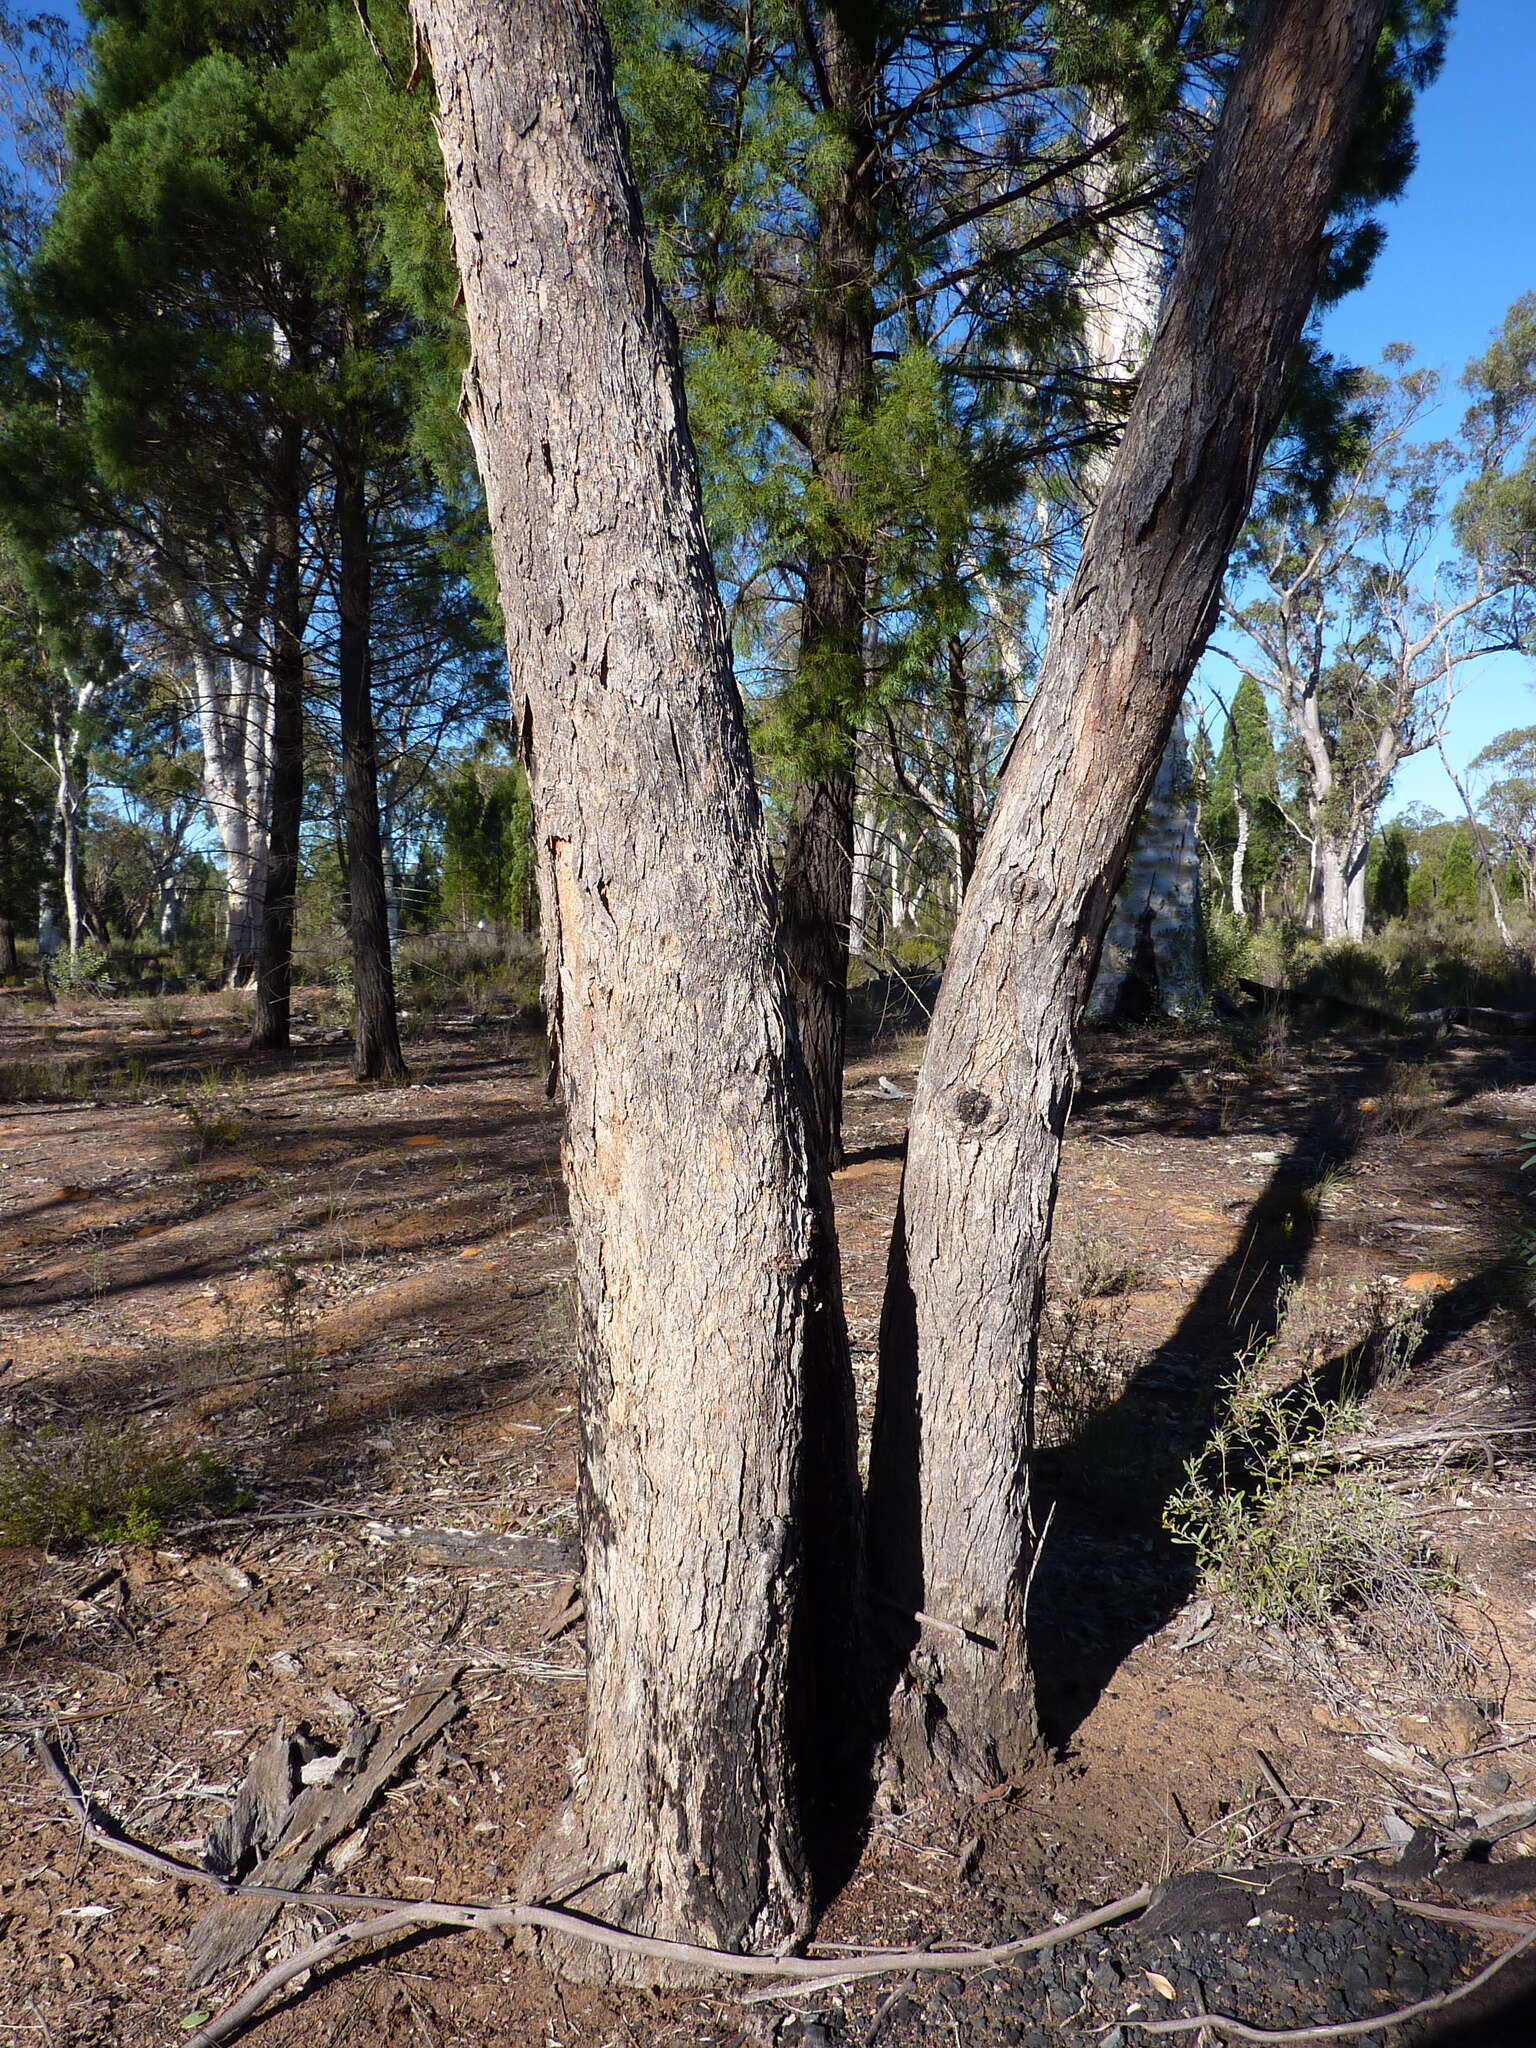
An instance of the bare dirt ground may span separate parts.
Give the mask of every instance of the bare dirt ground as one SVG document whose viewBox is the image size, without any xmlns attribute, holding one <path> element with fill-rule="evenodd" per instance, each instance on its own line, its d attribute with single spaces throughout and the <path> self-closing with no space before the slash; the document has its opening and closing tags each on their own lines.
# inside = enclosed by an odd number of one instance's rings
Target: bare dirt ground
<svg viewBox="0 0 1536 2048">
<path fill-rule="evenodd" d="M 93 1063 L 86 1093 L 0 1109 L 0 1422 L 17 1432 L 97 1430 L 218 1460 L 242 1495 L 228 1521 L 190 1504 L 153 1544 L 0 1551 L 0 2041 L 120 2048 L 184 2039 L 241 1981 L 188 1991 L 184 1941 L 204 1902 L 184 1886 L 83 1844 L 31 1745 L 36 1724 L 53 1728 L 87 1793 L 138 1839 L 195 1858 L 261 1742 L 280 1724 L 337 1748 L 360 1715 L 386 1715 L 429 1675 L 458 1665 L 465 1712 L 336 1849 L 320 1881 L 358 1894 L 504 1898 L 526 1842 L 557 1804 L 580 1733 L 582 1650 L 564 1573 L 457 1565 L 401 1531 L 454 1528 L 568 1541 L 575 1533 L 571 1323 L 557 1133 L 535 1036 L 493 1023 L 446 1019 L 411 1047 L 415 1085 L 380 1094 L 350 1084 L 344 1047 L 315 1037 L 281 1065 L 250 1060 L 216 1000 L 187 1000 L 175 1025 L 105 1001 L 44 1014 L 0 995 L 0 1062 Z M 1536 1419 L 1530 1326 L 1511 1298 L 1507 1258 L 1523 1200 L 1518 1139 L 1536 1126 L 1536 1043 L 1451 1036 L 1404 1078 L 1400 1047 L 1339 1031 L 1242 1061 L 1215 1031 L 1090 1039 L 1066 1153 L 1053 1290 L 1058 1361 L 1078 1438 L 1044 1457 L 1039 1512 L 1052 1516 L 1032 1600 L 1052 1761 L 958 1816 L 878 1811 L 860 1867 L 819 1930 L 826 1941 L 925 1944 L 1023 1931 L 1173 1873 L 1354 1844 L 1395 1856 L 1412 1828 L 1481 1833 L 1495 1861 L 1536 1853 L 1536 1473 L 1519 1430 Z M 1373 1435 L 1405 1440 L 1383 1465 L 1456 1575 L 1446 1609 L 1468 1651 L 1455 1675 L 1345 1629 L 1307 1639 L 1248 1624 L 1203 1594 L 1191 1560 L 1162 1530 L 1163 1499 L 1212 1426 L 1236 1352 L 1262 1353 L 1265 1374 L 1328 1383 L 1373 1299 L 1421 1302 L 1424 1341 L 1369 1408 Z M 409 1943 L 315 1983 L 258 2027 L 269 2048 L 418 2041 L 571 2048 L 772 2040 L 776 2009 L 712 1995 L 663 1997 L 557 1985 L 533 1962 L 475 1935 Z M 850 1164 L 836 1182 L 857 1366 L 866 1401 L 906 1108 L 876 1077 L 910 1087 L 917 1047 L 884 1045 L 849 1069 Z M 781 2040 L 860 2039 L 903 2020 L 881 1988 L 782 2006 Z M 912 1995 L 903 2010 L 934 2021 L 933 2040 L 1023 2039 Z M 263 1952 L 309 1940 L 323 1922 L 289 1909 Z"/>
</svg>

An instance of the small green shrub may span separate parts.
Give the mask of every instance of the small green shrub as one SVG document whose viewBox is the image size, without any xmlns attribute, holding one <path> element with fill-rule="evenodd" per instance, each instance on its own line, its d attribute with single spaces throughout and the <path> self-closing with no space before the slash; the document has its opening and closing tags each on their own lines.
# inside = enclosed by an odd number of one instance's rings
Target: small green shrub
<svg viewBox="0 0 1536 2048">
<path fill-rule="evenodd" d="M 155 1541 L 176 1519 L 235 1512 L 242 1498 L 229 1471 L 205 1453 L 189 1457 L 154 1447 L 138 1429 L 102 1425 L 88 1429 L 46 1428 L 28 1436 L 11 1430 L 0 1435 L 0 1541 L 10 1544 L 61 1545 Z"/>
<path fill-rule="evenodd" d="M 1206 915 L 1203 932 L 1205 951 L 1207 984 L 1211 990 L 1234 994 L 1243 980 L 1253 978 L 1250 963 L 1251 929 L 1248 920 L 1216 905 Z"/>
<path fill-rule="evenodd" d="M 1072 1293 L 1048 1302 L 1041 1322 L 1037 1351 L 1037 1428 L 1040 1442 L 1053 1445 L 1075 1445 L 1116 1402 L 1130 1377 L 1133 1362 L 1124 1338 L 1125 1304 L 1114 1302 L 1094 1307 L 1082 1294 Z"/>
<path fill-rule="evenodd" d="M 181 1004 L 163 995 L 156 995 L 143 1000 L 138 1006 L 139 1017 L 144 1027 L 167 1035 L 185 1022 L 185 1012 Z"/>
<path fill-rule="evenodd" d="M 1432 1071 L 1426 1064 L 1403 1063 L 1392 1068 L 1381 1092 L 1372 1127 L 1393 1138 L 1410 1137 L 1424 1129 L 1437 1105 L 1438 1098 Z"/>
<path fill-rule="evenodd" d="M 89 1062 L 74 1062 L 56 1058 L 45 1060 L 0 1062 L 0 1102 L 9 1103 L 78 1099 L 88 1092 L 94 1071 Z"/>
<path fill-rule="evenodd" d="M 217 1067 L 206 1070 L 197 1085 L 196 1091 L 178 1105 L 188 1122 L 182 1149 L 188 1163 L 195 1165 L 218 1153 L 235 1149 L 247 1135 L 247 1122 L 237 1105 L 223 1101 L 224 1075 Z"/>
<path fill-rule="evenodd" d="M 1325 944 L 1309 943 L 1299 948 L 1295 965 L 1297 985 L 1309 996 L 1322 999 L 1334 998 L 1396 1018 L 1405 1007 L 1390 968 L 1379 949 L 1365 943 L 1344 939 Z"/>
<path fill-rule="evenodd" d="M 1331 1459 L 1341 1440 L 1359 1433 L 1360 1411 L 1349 1401 L 1325 1402 L 1309 1384 L 1278 1390 L 1238 1387 L 1227 1421 L 1218 1426 L 1205 1450 L 1185 1466 L 1185 1484 L 1168 1500 L 1163 1520 L 1174 1540 L 1192 1549 L 1203 1573 L 1248 1617 L 1293 1627 L 1316 1626 L 1348 1613 L 1377 1639 L 1390 1643 L 1396 1630 L 1421 1642 L 1443 1635 L 1433 1595 L 1452 1589 L 1452 1577 L 1433 1556 L 1400 1499 L 1369 1470 L 1340 1470 Z"/>
<path fill-rule="evenodd" d="M 61 991 L 72 996 L 85 996 L 105 993 L 108 978 L 109 956 L 106 948 L 93 941 L 84 941 L 74 953 L 62 952 L 56 956 L 52 968 L 53 979 Z"/>
</svg>

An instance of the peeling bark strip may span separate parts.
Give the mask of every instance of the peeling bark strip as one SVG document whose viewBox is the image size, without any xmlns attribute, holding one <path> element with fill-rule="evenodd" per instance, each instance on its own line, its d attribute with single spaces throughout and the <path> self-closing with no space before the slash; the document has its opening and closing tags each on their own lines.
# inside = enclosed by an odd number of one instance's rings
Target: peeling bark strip
<svg viewBox="0 0 1536 2048">
<path fill-rule="evenodd" d="M 855 1485 L 848 1364 L 824 1175 L 812 1162 L 810 1097 L 773 935 L 772 889 L 746 735 L 703 524 L 674 333 L 650 272 L 601 23 L 586 0 L 413 0 L 436 80 L 447 192 L 473 354 L 464 399 L 487 496 L 507 636 L 512 696 L 533 794 L 549 1020 L 567 1107 L 565 1151 L 580 1298 L 581 1491 L 589 1645 L 587 1746 L 566 1811 L 523 1872 L 524 1897 L 580 1896 L 581 1910 L 647 1933 L 764 1947 L 803 1931 L 810 1898 L 787 1737 L 801 1710 L 795 1683 L 802 1572 L 825 1603 L 813 1663 L 846 1640 Z M 566 1948 L 565 1967 L 627 1973 L 649 1964 Z"/>
<path fill-rule="evenodd" d="M 1037 1740 L 1033 1688 L 1025 1654 L 1023 1569 L 1028 1552 L 1027 1432 L 1036 1332 L 1063 1128 L 1072 1087 L 1072 1030 L 1130 834 L 1188 678 L 1210 630 L 1226 561 L 1279 410 L 1284 369 L 1314 294 L 1329 207 L 1389 0 L 1268 0 L 1244 46 L 1141 386 L 1009 763 L 954 940 L 918 1083 L 885 1307 L 871 1477 L 871 1560 L 884 1601 L 906 1617 L 907 1663 L 894 1708 L 893 1752 L 910 1774 L 940 1785 L 989 1783 L 1020 1765 Z M 962 1630 L 917 1632 L 919 1610 Z"/>
</svg>

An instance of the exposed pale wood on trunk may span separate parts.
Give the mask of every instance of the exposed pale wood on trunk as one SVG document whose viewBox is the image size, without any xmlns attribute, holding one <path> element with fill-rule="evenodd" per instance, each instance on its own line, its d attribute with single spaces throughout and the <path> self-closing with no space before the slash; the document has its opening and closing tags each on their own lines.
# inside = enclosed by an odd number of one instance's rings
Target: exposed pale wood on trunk
<svg viewBox="0 0 1536 2048">
<path fill-rule="evenodd" d="M 1024 1573 L 1029 1551 L 1027 1457 L 1034 1350 L 1062 1133 L 1073 1083 L 1072 1030 L 1127 843 L 1188 678 L 1212 624 L 1226 562 L 1279 408 L 1284 368 L 1314 293 L 1329 205 L 1388 0 L 1270 0 L 1249 30 L 1141 386 L 1007 769 L 959 923 L 918 1080 L 885 1308 L 871 1479 L 871 1540 L 877 1587 L 896 1616 L 924 1610 L 965 1633 L 905 1630 L 906 1666 L 893 1706 L 893 1753 L 911 1774 L 937 1788 L 986 1783 L 1020 1767 L 1036 1745 L 1036 1715 L 1024 1634 Z"/>
<path fill-rule="evenodd" d="M 524 1896 L 580 1895 L 582 1909 L 635 1929 L 735 1946 L 789 1941 L 806 1928 L 811 1895 L 790 1746 L 813 1668 L 845 1708 L 857 1505 L 851 1390 L 825 1177 L 813 1160 L 811 1099 L 774 932 L 774 896 L 746 735 L 703 523 L 674 332 L 651 275 L 601 25 L 584 0 L 414 0 L 437 86 L 448 201 L 472 348 L 465 406 L 485 486 L 507 635 L 512 700 L 533 799 L 550 1039 L 566 1104 L 565 1159 L 578 1280 L 582 1522 L 589 1661 L 586 1746 L 565 1812 L 524 1867 Z M 652 1970 L 643 1959 L 566 1950 L 566 1969 Z"/>
</svg>

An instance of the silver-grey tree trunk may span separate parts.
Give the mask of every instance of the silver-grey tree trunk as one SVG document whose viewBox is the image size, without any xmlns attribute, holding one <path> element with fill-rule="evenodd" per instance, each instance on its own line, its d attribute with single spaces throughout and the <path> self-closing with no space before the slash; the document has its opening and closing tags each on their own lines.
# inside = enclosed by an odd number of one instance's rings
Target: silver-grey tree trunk
<svg viewBox="0 0 1536 2048">
<path fill-rule="evenodd" d="M 1182 721 L 1176 717 L 1144 807 L 1135 844 L 1119 888 L 1087 1006 L 1090 1015 L 1110 1018 L 1120 1011 L 1133 984 L 1165 1015 L 1179 1018 L 1193 1013 L 1202 997 L 1198 927 L 1198 860 L 1192 783 Z M 1139 374 L 1156 328 L 1162 293 L 1165 253 L 1160 223 L 1151 209 L 1110 225 L 1081 278 L 1084 359 L 1091 374 L 1126 384 Z M 1090 203 L 1103 208 L 1112 199 L 1117 163 L 1108 150 L 1085 173 Z M 1097 502 L 1113 462 L 1110 450 L 1097 450 L 1084 462 L 1079 489 L 1090 510 Z M 1123 118 L 1123 109 L 1109 100 L 1090 109 L 1090 134 L 1109 135 Z"/>
<path fill-rule="evenodd" d="M 1129 986 L 1141 983 L 1161 1014 L 1177 1019 L 1195 1015 L 1202 997 L 1198 915 L 1198 851 L 1191 773 L 1182 717 L 1176 717 L 1159 761 L 1112 910 L 1087 1008 L 1089 1014 L 1109 1018 L 1123 1007 Z"/>
<path fill-rule="evenodd" d="M 1073 1083 L 1072 1032 L 1128 841 L 1189 676 L 1214 620 L 1225 564 L 1280 408 L 1284 369 L 1315 292 L 1329 207 L 1389 0 L 1268 0 L 1249 29 L 1132 413 L 1018 735 L 954 939 L 913 1102 L 909 1148 L 885 1305 L 871 1475 L 871 1560 L 885 1612 L 905 1619 L 903 1673 L 892 1704 L 892 1753 L 902 1768 L 932 1789 L 987 1784 L 1020 1767 L 1039 1739 L 1025 1633 L 1030 1387 L 1061 1140 Z"/>
<path fill-rule="evenodd" d="M 549 1032 L 566 1106 L 565 1152 L 579 1292 L 582 1515 L 588 1633 L 587 1737 L 564 1813 L 524 1866 L 523 1896 L 575 1897 L 582 1911 L 663 1936 L 769 1948 L 805 1931 L 811 1898 L 791 1745 L 814 1668 L 834 1691 L 847 1685 L 857 1499 L 851 1391 L 825 1179 L 813 1140 L 813 1104 L 774 934 L 773 880 L 700 505 L 675 338 L 650 270 L 599 18 L 589 0 L 412 0 L 437 83 L 439 133 L 472 351 L 465 404 L 484 482 L 507 632 L 512 705 L 533 796 Z M 568 1969 L 617 1971 L 602 1950 L 574 1948 L 560 1958 Z"/>
</svg>

